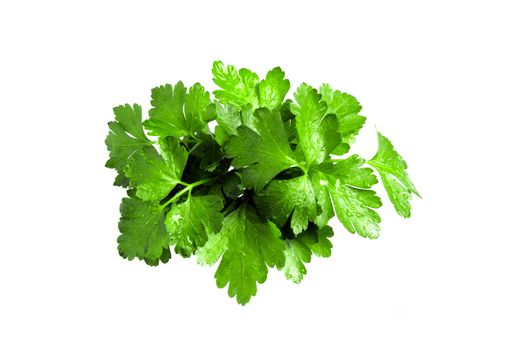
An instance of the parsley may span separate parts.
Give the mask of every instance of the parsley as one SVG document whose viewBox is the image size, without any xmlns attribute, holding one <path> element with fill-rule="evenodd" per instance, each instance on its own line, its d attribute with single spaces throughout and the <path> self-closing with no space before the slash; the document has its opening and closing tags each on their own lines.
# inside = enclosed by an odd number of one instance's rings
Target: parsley
<svg viewBox="0 0 525 350">
<path fill-rule="evenodd" d="M 187 89 L 182 82 L 160 86 L 152 89 L 149 117 L 144 122 L 140 105 L 124 105 L 114 108 L 115 120 L 110 122 L 106 143 L 110 157 L 105 166 L 118 171 L 114 184 L 129 189 L 120 206 L 118 249 L 121 256 L 130 260 L 137 258 L 150 265 L 168 262 L 173 252 L 185 257 L 196 255 L 200 264 L 214 265 L 219 262 L 215 276 L 218 287 L 228 287 L 228 294 L 244 305 L 256 294 L 257 286 L 266 280 L 269 266 L 283 271 L 286 278 L 298 283 L 302 280 L 312 256 L 330 257 L 333 232 L 327 222 L 336 215 L 348 231 L 373 239 L 379 236 L 380 217 L 376 210 L 383 204 L 372 188 L 378 181 L 378 174 L 395 209 L 403 217 L 410 218 L 412 194 L 419 195 L 406 172 L 407 165 L 386 137 L 378 133 L 379 150 L 372 159 L 366 160 L 356 155 L 335 158 L 347 154 L 365 120 L 360 114 L 361 106 L 354 96 L 338 91 L 334 91 L 325 83 L 318 89 L 302 83 L 293 95 L 294 101 L 285 99 L 291 85 L 280 68 L 273 68 L 262 81 L 254 72 L 217 62 L 213 63 L 213 79 L 220 89 L 213 92 L 215 101 L 199 82 Z"/>
</svg>

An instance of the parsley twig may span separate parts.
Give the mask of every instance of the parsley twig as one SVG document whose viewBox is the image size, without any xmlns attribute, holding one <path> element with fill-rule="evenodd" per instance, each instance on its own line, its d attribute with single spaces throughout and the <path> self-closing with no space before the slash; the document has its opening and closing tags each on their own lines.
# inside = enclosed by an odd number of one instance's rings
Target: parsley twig
<svg viewBox="0 0 525 350">
<path fill-rule="evenodd" d="M 371 239 L 378 238 L 381 219 L 377 210 L 382 204 L 373 186 L 381 180 L 396 211 L 403 217 L 411 216 L 411 198 L 419 195 L 408 175 L 406 163 L 388 139 L 378 132 L 378 149 L 374 158 L 366 160 L 356 155 L 346 155 L 367 119 L 359 114 L 362 107 L 355 97 L 324 84 L 318 88 L 302 83 L 288 100 L 290 82 L 279 67 L 270 70 L 263 79 L 248 69 L 239 69 L 216 60 L 212 67 L 213 80 L 218 87 L 210 95 L 199 82 L 188 88 L 182 82 L 155 87 L 151 93 L 151 108 L 147 111 L 148 119 L 143 121 L 142 106 L 125 104 L 114 108 L 115 120 L 109 123 L 110 132 L 105 141 L 111 157 L 105 164 L 118 172 L 114 184 L 129 190 L 120 207 L 118 247 L 121 256 L 130 260 L 137 258 L 150 265 L 166 263 L 174 253 L 186 257 L 196 255 L 199 263 L 212 265 L 220 261 L 215 277 L 220 288 L 228 286 L 228 293 L 241 304 L 246 304 L 257 291 L 257 283 L 265 282 L 270 266 L 282 270 L 287 279 L 299 284 L 306 273 L 306 264 L 312 260 L 312 256 L 327 257 L 331 256 L 333 230 L 328 223 L 335 215 L 349 232 Z"/>
<path fill-rule="evenodd" d="M 179 181 L 179 184 L 182 184 L 186 186 L 186 187 L 177 193 L 170 199 L 164 203 L 160 208 L 164 208 L 175 201 L 186 193 L 191 193 L 192 189 L 198 186 L 203 185 L 212 181 L 215 178 L 210 178 L 202 180 L 189 184 Z"/>
</svg>

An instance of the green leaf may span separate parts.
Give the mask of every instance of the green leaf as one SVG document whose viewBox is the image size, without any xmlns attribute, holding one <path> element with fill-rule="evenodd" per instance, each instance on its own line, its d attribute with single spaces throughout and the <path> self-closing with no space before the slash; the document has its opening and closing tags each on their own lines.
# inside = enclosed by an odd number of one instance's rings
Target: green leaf
<svg viewBox="0 0 525 350">
<path fill-rule="evenodd" d="M 222 184 L 222 190 L 225 196 L 231 199 L 237 198 L 243 194 L 244 188 L 241 181 L 240 177 L 234 172 L 228 172 L 224 177 Z"/>
<path fill-rule="evenodd" d="M 195 83 L 189 90 L 188 94 L 185 96 L 184 105 L 184 112 L 186 129 L 189 133 L 196 132 L 203 128 L 206 123 L 214 119 L 215 119 L 215 105 L 211 103 L 210 95 L 201 84 Z"/>
<path fill-rule="evenodd" d="M 245 305 L 257 291 L 256 283 L 262 283 L 266 280 L 269 266 L 283 267 L 285 262 L 284 251 L 284 244 L 280 237 L 280 231 L 275 225 L 262 219 L 254 208 L 246 204 L 242 204 L 241 206 L 225 218 L 222 229 L 215 237 L 211 236 L 206 245 L 198 251 L 199 261 L 212 264 L 218 260 L 222 250 L 222 258 L 215 275 L 218 287 L 222 288 L 229 284 L 228 293 L 230 297 L 236 297 L 239 304 Z"/>
<path fill-rule="evenodd" d="M 350 146 L 346 143 L 342 143 L 337 146 L 337 147 L 333 149 L 331 153 L 335 155 L 344 155 L 349 152 L 350 148 Z"/>
<path fill-rule="evenodd" d="M 377 179 L 373 173 L 372 169 L 362 167 L 365 161 L 357 155 L 353 155 L 345 159 L 339 161 L 334 164 L 329 163 L 320 164 L 317 168 L 319 179 L 315 183 L 316 192 L 322 212 L 317 218 L 316 223 L 320 226 L 324 226 L 333 215 L 332 205 L 330 199 L 326 198 L 327 192 L 331 195 L 338 218 L 349 231 L 353 233 L 358 232 L 362 237 L 377 238 L 379 234 L 379 225 L 380 219 L 378 214 L 370 208 L 378 208 L 382 205 L 379 198 L 375 196 L 375 192 L 360 189 L 368 189 L 373 185 L 377 183 Z M 326 187 L 321 184 L 329 184 Z"/>
<path fill-rule="evenodd" d="M 406 171 L 407 167 L 406 163 L 400 155 L 395 150 L 392 144 L 388 139 L 378 132 L 378 140 L 379 146 L 376 155 L 367 162 L 377 170 L 381 178 L 390 200 L 393 204 L 398 214 L 403 217 L 408 218 L 411 214 L 411 206 L 410 202 L 413 193 L 420 197 L 420 196 L 410 179 Z"/>
<path fill-rule="evenodd" d="M 216 119 L 216 105 L 211 101 L 210 94 L 199 83 L 195 83 L 189 90 L 189 91 L 185 98 L 185 106 L 184 106 L 186 122 L 186 128 L 190 134 L 197 132 L 204 128 L 207 124 L 209 122 Z"/>
<path fill-rule="evenodd" d="M 148 140 L 144 132 L 142 125 L 142 110 L 140 105 L 134 104 L 132 108 L 129 104 L 124 104 L 126 105 L 121 105 L 114 108 L 113 109 L 115 116 L 116 122 L 118 122 L 127 133 L 137 139 L 144 140 Z"/>
<path fill-rule="evenodd" d="M 299 240 L 305 245 L 317 256 L 326 258 L 331 256 L 331 250 L 333 246 L 329 239 L 334 235 L 333 230 L 330 226 L 324 226 L 320 228 L 314 225 L 310 225 L 307 230 L 297 237 L 298 241 Z"/>
<path fill-rule="evenodd" d="M 160 146 L 162 155 L 161 157 L 153 147 L 144 149 L 133 156 L 128 163 L 124 173 L 130 178 L 130 185 L 137 189 L 136 195 L 143 200 L 152 201 L 159 201 L 168 195 L 173 188 L 180 182 L 187 158 L 187 152 L 184 147 L 180 146 L 177 139 L 171 137 L 160 140 Z"/>
<path fill-rule="evenodd" d="M 220 146 L 214 138 L 208 135 L 202 135 L 197 143 L 192 147 L 191 154 L 200 160 L 199 165 L 200 168 L 209 172 L 213 172 L 220 164 L 221 160 L 224 160 L 224 155 L 221 150 Z"/>
<path fill-rule="evenodd" d="M 311 172 L 310 176 L 317 204 L 319 209 L 316 217 L 313 221 L 320 227 L 327 225 L 328 221 L 334 216 L 334 212 L 332 203 L 329 192 L 327 186 L 328 183 L 324 176 L 318 172 Z"/>
<path fill-rule="evenodd" d="M 334 91 L 331 88 L 328 84 L 323 84 L 319 90 L 322 96 L 322 100 L 326 102 L 328 108 L 327 113 L 334 113 L 339 121 L 339 131 L 342 136 L 342 140 L 345 144 L 350 145 L 355 141 L 355 138 L 366 121 L 365 117 L 358 115 L 362 108 L 356 98 L 351 95 L 342 92 L 338 90 Z"/>
<path fill-rule="evenodd" d="M 280 67 L 276 67 L 267 73 L 265 80 L 261 81 L 259 85 L 259 95 L 260 107 L 266 107 L 270 109 L 279 108 L 283 102 L 286 95 L 290 88 L 290 84 L 289 80 L 285 79 L 285 74 Z"/>
<path fill-rule="evenodd" d="M 336 117 L 332 114 L 326 115 L 327 111 L 327 107 L 326 102 L 321 101 L 321 97 L 315 89 L 303 83 L 299 87 L 295 94 L 296 103 L 291 106 L 292 111 L 296 117 L 296 126 L 302 150 L 305 156 L 306 162 L 308 166 L 322 163 L 327 158 L 331 151 L 341 143 L 341 137 L 338 131 L 339 125 Z"/>
<path fill-rule="evenodd" d="M 144 127 L 150 131 L 149 135 L 164 136 L 173 136 L 178 137 L 186 134 L 183 109 L 184 99 L 186 92 L 186 88 L 180 80 L 175 86 L 168 84 L 154 88 L 151 93 L 151 104 L 153 107 L 149 112 L 150 119 L 144 121 Z"/>
<path fill-rule="evenodd" d="M 271 218 L 279 227 L 283 227 L 292 213 L 291 224 L 292 230 L 296 235 L 305 230 L 308 226 L 309 220 L 315 220 L 317 213 L 316 199 L 313 186 L 306 174 L 302 176 L 285 180 L 272 180 L 255 198 L 255 202 L 264 215 Z"/>
<path fill-rule="evenodd" d="M 221 257 L 228 248 L 228 243 L 229 235 L 223 234 L 217 233 L 219 234 L 212 234 L 208 236 L 208 239 L 204 246 L 197 248 L 196 252 L 195 252 L 197 259 L 198 264 L 203 265 L 207 265 L 211 266 L 215 264 Z"/>
<path fill-rule="evenodd" d="M 165 224 L 170 237 L 170 241 L 171 245 L 175 245 L 175 251 L 185 257 L 189 257 L 194 252 L 197 247 L 203 246 L 206 242 L 209 235 L 219 232 L 222 226 L 223 218 L 221 211 L 223 207 L 223 202 L 221 197 L 212 195 L 205 195 L 203 196 L 188 196 L 187 200 L 182 203 L 173 204 L 166 216 Z"/>
<path fill-rule="evenodd" d="M 231 136 L 230 141 L 225 146 L 225 151 L 227 156 L 233 159 L 232 165 L 237 169 L 242 168 L 241 173 L 244 182 L 248 188 L 255 188 L 256 191 L 260 191 L 272 178 L 280 172 L 296 164 L 289 145 L 287 141 L 287 136 L 278 110 L 270 110 L 263 108 L 255 111 L 254 118 L 255 131 L 245 126 L 240 126 L 237 130 L 237 135 Z"/>
<path fill-rule="evenodd" d="M 303 232 L 294 239 L 285 239 L 285 263 L 283 270 L 285 277 L 297 284 L 301 282 L 304 276 L 307 272 L 305 264 L 311 261 L 312 251 L 316 256 L 323 257 L 330 257 L 332 245 L 329 238 L 333 236 L 333 231 L 331 227 L 327 226 L 320 228 L 314 225 L 310 225 L 307 230 Z"/>
<path fill-rule="evenodd" d="M 368 190 L 372 185 L 377 184 L 377 179 L 370 168 L 363 168 L 364 160 L 356 155 L 353 155 L 348 158 L 334 163 L 326 163 L 319 165 L 316 169 L 320 174 L 321 182 L 326 182 L 321 180 L 327 180 L 327 188 L 331 196 L 336 213 L 339 219 L 350 233 L 357 233 L 363 237 L 376 238 L 379 236 L 379 227 L 380 217 L 373 209 L 379 208 L 381 204 L 380 198 L 376 196 L 374 191 Z M 324 220 L 318 219 L 318 225 L 324 223 Z"/>
<path fill-rule="evenodd" d="M 116 169 L 118 174 L 114 184 L 118 186 L 128 187 L 129 179 L 126 178 L 123 171 L 128 159 L 136 153 L 146 147 L 152 148 L 151 145 L 152 142 L 147 138 L 142 127 L 142 114 L 141 107 L 135 103 L 133 106 L 127 104 L 116 107 L 113 109 L 116 121 L 110 122 L 108 124 L 110 131 L 105 141 L 108 150 L 110 154 L 110 158 L 106 163 L 106 167 Z"/>
<path fill-rule="evenodd" d="M 118 238 L 118 248 L 121 256 L 130 260 L 137 258 L 145 261 L 151 265 L 157 265 L 159 261 L 166 262 L 169 257 L 169 252 L 164 251 L 169 248 L 169 237 L 164 224 L 164 215 L 162 207 L 154 203 L 142 201 L 134 198 L 124 198 L 120 207 L 121 217 L 119 224 L 119 229 L 121 234 Z"/>
<path fill-rule="evenodd" d="M 151 104 L 153 107 L 149 112 L 150 118 L 144 122 L 144 127 L 150 131 L 149 135 L 181 137 L 192 134 L 202 129 L 208 121 L 214 119 L 215 107 L 210 104 L 211 100 L 209 95 L 199 83 L 194 84 L 186 96 L 186 88 L 180 80 L 175 86 L 168 84 L 152 89 Z"/>
<path fill-rule="evenodd" d="M 218 124 L 215 129 L 216 137 L 218 144 L 223 145 L 228 142 L 230 135 L 237 135 L 237 128 L 242 125 L 244 125 L 252 129 L 256 129 L 253 122 L 253 112 L 250 106 L 245 106 L 243 109 L 235 106 L 226 104 L 227 105 L 217 105 L 217 122 Z"/>
<path fill-rule="evenodd" d="M 283 103 L 279 108 L 283 122 L 290 121 L 290 120 L 295 119 L 295 115 L 292 113 L 291 108 L 293 101 L 289 99 L 288 99 L 283 102 Z"/>
<path fill-rule="evenodd" d="M 303 277 L 307 272 L 305 264 L 311 262 L 311 250 L 302 242 L 298 239 L 286 239 L 285 242 L 285 263 L 282 269 L 287 279 L 292 281 L 297 284 L 298 284 L 302 281 Z"/>
<path fill-rule="evenodd" d="M 176 138 L 170 137 L 160 138 L 159 143 L 161 154 L 172 176 L 178 178 L 178 179 L 182 178 L 182 174 L 186 164 L 188 156 L 188 153 L 184 147 L 180 143 Z"/>
<path fill-rule="evenodd" d="M 215 61 L 212 68 L 213 80 L 221 89 L 214 91 L 215 96 L 222 104 L 229 104 L 240 107 L 250 104 L 254 109 L 258 107 L 258 95 L 257 91 L 259 80 L 258 76 L 255 73 L 243 68 L 238 71 L 236 68 L 230 65 L 225 65 L 220 61 Z"/>
<path fill-rule="evenodd" d="M 338 179 L 334 180 L 332 177 L 329 182 L 329 191 L 332 198 L 337 216 L 345 228 L 352 233 L 357 233 L 363 237 L 373 239 L 378 238 L 380 229 L 378 224 L 381 222 L 379 215 L 373 209 L 379 208 L 381 204 L 380 198 L 376 196 L 374 191 L 355 188 L 345 184 Z"/>
<path fill-rule="evenodd" d="M 241 108 L 228 104 L 217 104 L 216 110 L 217 116 L 217 120 L 218 126 L 223 128 L 227 135 L 235 135 L 237 127 L 242 126 Z"/>
<path fill-rule="evenodd" d="M 366 163 L 364 159 L 356 155 L 353 155 L 343 160 L 341 160 L 333 164 L 331 163 L 325 163 L 317 167 L 319 171 L 342 181 L 344 184 L 359 188 L 370 188 L 378 182 L 377 178 L 373 173 L 373 169 L 361 167 Z"/>
</svg>

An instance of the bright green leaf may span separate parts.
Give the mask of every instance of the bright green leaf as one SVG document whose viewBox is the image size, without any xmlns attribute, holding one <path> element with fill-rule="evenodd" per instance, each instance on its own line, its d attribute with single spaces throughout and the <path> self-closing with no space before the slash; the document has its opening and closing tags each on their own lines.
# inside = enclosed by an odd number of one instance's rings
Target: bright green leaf
<svg viewBox="0 0 525 350">
<path fill-rule="evenodd" d="M 116 121 L 110 122 L 108 124 L 110 131 L 105 141 L 108 150 L 110 154 L 110 158 L 106 163 L 106 167 L 116 169 L 118 174 L 114 184 L 118 186 L 128 187 L 129 179 L 125 177 L 123 170 L 129 158 L 139 151 L 146 147 L 151 148 L 151 142 L 146 136 L 142 127 L 142 116 L 141 107 L 136 104 L 132 106 L 127 104 L 113 108 Z"/>
<path fill-rule="evenodd" d="M 332 198 L 337 216 L 346 229 L 352 233 L 357 233 L 363 237 L 373 239 L 378 238 L 380 229 L 379 224 L 381 220 L 378 214 L 373 209 L 378 209 L 381 205 L 380 198 L 376 196 L 374 191 L 370 190 L 358 189 L 345 184 L 338 179 L 336 180 L 332 179 L 329 183 L 329 191 Z"/>
<path fill-rule="evenodd" d="M 319 227 L 325 226 L 328 222 L 334 215 L 333 205 L 331 200 L 327 185 L 328 183 L 322 174 L 316 172 L 312 172 L 310 176 L 315 195 L 316 201 L 319 209 L 316 217 L 314 221 Z"/>
<path fill-rule="evenodd" d="M 378 182 L 376 177 L 373 173 L 373 169 L 361 167 L 365 164 L 365 160 L 355 154 L 343 160 L 339 160 L 333 164 L 331 163 L 325 163 L 319 166 L 318 170 L 323 173 L 334 178 L 338 179 L 345 184 L 348 185 L 359 188 L 369 188 Z"/>
<path fill-rule="evenodd" d="M 121 217 L 119 224 L 119 229 L 121 234 L 118 238 L 118 248 L 121 256 L 130 260 L 137 258 L 144 260 L 151 265 L 157 265 L 160 259 L 164 262 L 169 258 L 169 252 L 164 251 L 169 248 L 169 237 L 164 224 L 164 215 L 162 207 L 154 203 L 142 201 L 134 198 L 124 198 L 120 207 Z"/>
<path fill-rule="evenodd" d="M 196 82 L 189 90 L 187 95 L 185 96 L 184 105 L 185 129 L 190 133 L 198 131 L 204 127 L 205 123 L 215 118 L 215 105 L 211 104 L 210 94 L 206 91 L 203 86 Z"/>
<path fill-rule="evenodd" d="M 197 247 L 203 246 L 206 242 L 209 235 L 219 232 L 222 226 L 223 218 L 221 211 L 223 207 L 223 202 L 221 197 L 209 195 L 203 196 L 188 196 L 187 200 L 182 203 L 174 204 L 166 215 L 166 219 L 165 224 L 170 236 L 170 243 L 175 246 L 175 251 L 185 257 L 189 257 L 194 252 Z"/>
<path fill-rule="evenodd" d="M 280 233 L 277 227 L 261 218 L 253 207 L 243 204 L 224 219 L 223 227 L 216 237 L 209 240 L 210 244 L 205 245 L 201 250 L 201 261 L 213 263 L 217 260 L 218 248 L 225 249 L 220 263 L 215 275 L 218 287 L 222 288 L 229 284 L 228 293 L 231 298 L 236 296 L 239 304 L 246 304 L 257 291 L 256 283 L 262 283 L 266 280 L 269 266 L 283 267 L 285 262 L 284 251 L 284 243 L 279 237 Z M 225 237 L 227 242 L 222 241 L 221 237 Z"/>
<path fill-rule="evenodd" d="M 363 167 L 365 161 L 357 155 L 353 155 L 346 159 L 335 162 L 335 164 L 329 163 L 325 163 L 315 168 L 320 174 L 321 182 L 325 183 L 329 186 L 326 187 L 331 196 L 338 218 L 342 222 L 346 229 L 353 233 L 357 233 L 364 237 L 373 238 L 377 238 L 379 234 L 379 227 L 380 217 L 373 209 L 379 208 L 381 204 L 380 198 L 376 196 L 374 191 L 368 190 L 372 185 L 377 184 L 377 179 L 373 173 L 372 169 Z"/>
<path fill-rule="evenodd" d="M 406 218 L 410 217 L 411 213 L 411 206 L 410 201 L 413 194 L 420 195 L 411 181 L 406 171 L 407 167 L 406 163 L 400 155 L 395 150 L 392 144 L 388 139 L 378 132 L 378 140 L 379 146 L 376 154 L 368 163 L 376 169 L 380 175 L 384 186 L 390 199 L 399 215 Z"/>
<path fill-rule="evenodd" d="M 225 234 L 221 234 L 212 234 L 208 236 L 208 239 L 204 246 L 197 248 L 195 253 L 197 257 L 197 262 L 201 265 L 207 265 L 211 266 L 215 264 L 221 257 L 227 249 L 228 243 L 229 235 Z"/>
<path fill-rule="evenodd" d="M 307 228 L 309 220 L 314 221 L 317 215 L 317 209 L 314 189 L 307 175 L 284 180 L 273 180 L 254 198 L 258 207 L 266 216 L 271 218 L 278 226 L 283 227 L 292 212 L 291 226 L 293 231 L 296 235 L 303 231 Z"/>
<path fill-rule="evenodd" d="M 130 185 L 136 188 L 138 197 L 144 200 L 153 201 L 159 201 L 168 195 L 173 188 L 178 184 L 181 179 L 182 173 L 186 163 L 187 157 L 187 152 L 183 147 L 178 144 L 178 140 L 171 138 L 167 138 L 160 141 L 162 157 L 154 148 L 146 148 L 134 155 L 130 160 L 125 169 L 125 173 L 130 179 Z"/>
<path fill-rule="evenodd" d="M 217 120 L 218 126 L 223 128 L 227 135 L 235 135 L 238 127 L 242 125 L 241 108 L 228 104 L 217 104 L 216 110 L 217 116 Z"/>
<path fill-rule="evenodd" d="M 296 117 L 296 126 L 303 153 L 304 153 L 307 165 L 312 165 L 319 164 L 326 160 L 331 151 L 341 143 L 341 137 L 338 131 L 339 125 L 336 117 L 331 114 L 327 115 L 327 103 L 321 100 L 321 95 L 313 88 L 303 83 L 299 87 L 295 94 L 296 103 L 291 106 L 292 111 Z"/>
<path fill-rule="evenodd" d="M 322 96 L 322 100 L 326 102 L 328 108 L 327 113 L 334 113 L 339 121 L 339 131 L 342 136 L 342 142 L 348 145 L 353 143 L 358 133 L 363 126 L 366 120 L 366 118 L 357 114 L 361 111 L 361 106 L 355 97 L 337 90 L 334 92 L 328 84 L 323 84 L 319 91 Z"/>
<path fill-rule="evenodd" d="M 270 109 L 279 108 L 281 105 L 286 95 L 290 88 L 290 84 L 289 80 L 285 79 L 285 74 L 280 67 L 276 67 L 268 72 L 265 79 L 259 84 L 259 95 L 260 107 L 266 107 Z"/>
<path fill-rule="evenodd" d="M 237 128 L 242 125 L 244 125 L 252 129 L 255 129 L 253 118 L 253 112 L 250 105 L 243 108 L 236 107 L 232 105 L 217 105 L 217 122 L 218 124 L 215 129 L 216 138 L 219 145 L 223 145 L 227 143 L 231 135 L 237 135 Z"/>
<path fill-rule="evenodd" d="M 333 236 L 333 231 L 331 227 L 327 226 L 320 228 L 314 225 L 310 225 L 307 230 L 303 232 L 294 239 L 285 239 L 285 254 L 286 260 L 283 269 L 286 278 L 293 281 L 295 283 L 300 283 L 307 272 L 305 264 L 311 261 L 312 251 L 316 256 L 323 257 L 329 257 L 331 254 L 332 245 L 329 238 Z"/>
<path fill-rule="evenodd" d="M 151 103 L 153 107 L 149 112 L 150 118 L 144 122 L 144 127 L 150 131 L 150 135 L 179 137 L 192 134 L 202 129 L 208 121 L 214 118 L 214 106 L 210 105 L 211 100 L 209 95 L 199 83 L 197 83 L 191 87 L 188 94 L 186 96 L 186 88 L 180 80 L 175 86 L 168 84 L 152 89 Z"/>
<path fill-rule="evenodd" d="M 212 68 L 213 80 L 221 89 L 214 91 L 215 96 L 222 104 L 230 104 L 239 107 L 243 107 L 249 104 L 254 108 L 258 108 L 258 95 L 257 90 L 259 82 L 259 79 L 257 75 L 249 70 L 242 68 L 238 72 L 236 68 L 230 65 L 225 65 L 220 61 L 215 61 Z"/>
<path fill-rule="evenodd" d="M 331 257 L 332 242 L 328 239 L 334 235 L 333 230 L 330 226 L 324 226 L 320 228 L 314 225 L 310 225 L 308 229 L 300 235 L 297 238 L 313 252 L 316 256 L 321 257 Z"/>
<path fill-rule="evenodd" d="M 306 246 L 298 239 L 294 239 L 290 240 L 286 239 L 285 242 L 285 264 L 282 270 L 284 273 L 286 278 L 298 284 L 302 281 L 303 277 L 307 272 L 305 264 L 311 262 L 311 250 Z"/>
<path fill-rule="evenodd" d="M 287 141 L 287 137 L 279 112 L 275 110 L 271 111 L 265 108 L 256 110 L 254 118 L 255 131 L 245 126 L 240 126 L 237 130 L 237 135 L 231 136 L 230 142 L 226 144 L 225 149 L 227 156 L 234 159 L 232 163 L 235 168 L 244 168 L 241 172 L 244 183 L 249 187 L 259 191 L 276 175 L 280 172 L 290 167 L 296 163 L 294 159 L 289 145 Z"/>
</svg>

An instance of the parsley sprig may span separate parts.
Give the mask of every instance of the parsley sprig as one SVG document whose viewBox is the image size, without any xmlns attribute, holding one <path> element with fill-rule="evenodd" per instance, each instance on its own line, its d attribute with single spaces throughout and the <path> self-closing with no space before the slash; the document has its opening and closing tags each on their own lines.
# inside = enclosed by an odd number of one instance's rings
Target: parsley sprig
<svg viewBox="0 0 525 350">
<path fill-rule="evenodd" d="M 324 84 L 318 90 L 303 82 L 293 95 L 294 99 L 285 99 L 291 85 L 280 68 L 273 68 L 262 80 L 253 72 L 216 61 L 213 65 L 213 79 L 219 88 L 213 92 L 215 101 L 199 82 L 187 89 L 182 82 L 160 86 L 152 90 L 149 118 L 143 121 L 141 106 L 125 104 L 114 108 L 115 120 L 109 123 L 110 132 L 105 141 L 111 157 L 105 165 L 118 171 L 114 184 L 128 189 L 120 207 L 118 247 L 121 256 L 130 260 L 136 258 L 154 266 L 169 261 L 173 252 L 184 257 L 195 255 L 200 264 L 212 265 L 219 262 L 215 277 L 219 288 L 228 286 L 228 294 L 244 305 L 256 294 L 257 284 L 266 281 L 269 266 L 283 271 L 286 277 L 297 284 L 302 280 L 312 256 L 329 257 L 331 253 L 333 231 L 327 222 L 336 215 L 346 229 L 363 237 L 374 239 L 378 237 L 380 218 L 376 210 L 383 204 L 372 188 L 378 181 L 378 174 L 395 209 L 404 218 L 410 217 L 412 195 L 419 195 L 406 172 L 407 165 L 386 137 L 378 132 L 378 151 L 372 159 L 366 160 L 354 154 L 347 155 L 366 118 L 360 114 L 361 106 L 355 97 Z"/>
</svg>

